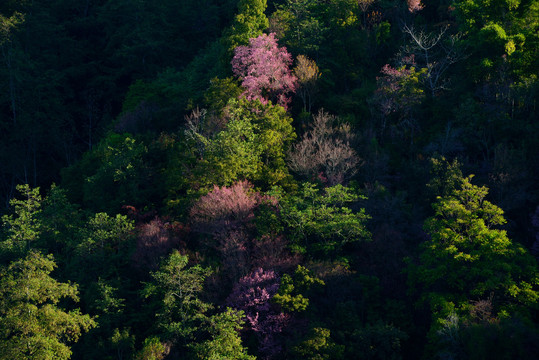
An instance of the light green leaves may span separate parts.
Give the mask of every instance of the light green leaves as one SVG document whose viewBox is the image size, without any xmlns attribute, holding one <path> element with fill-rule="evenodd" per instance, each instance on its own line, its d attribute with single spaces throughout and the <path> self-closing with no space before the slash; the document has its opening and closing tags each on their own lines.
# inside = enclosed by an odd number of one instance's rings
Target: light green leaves
<svg viewBox="0 0 539 360">
<path fill-rule="evenodd" d="M 90 316 L 81 314 L 79 310 L 65 311 L 59 306 L 59 301 L 67 297 L 78 302 L 78 290 L 76 285 L 58 282 L 49 276 L 56 266 L 51 255 L 46 257 L 36 252 L 30 252 L 26 258 L 14 262 L 6 269 L 1 272 L 0 283 L 0 350 L 0 359 L 21 359 L 58 360 L 70 358 L 71 352 L 66 343 L 78 340 L 81 334 L 96 326 L 95 322 Z"/>
</svg>

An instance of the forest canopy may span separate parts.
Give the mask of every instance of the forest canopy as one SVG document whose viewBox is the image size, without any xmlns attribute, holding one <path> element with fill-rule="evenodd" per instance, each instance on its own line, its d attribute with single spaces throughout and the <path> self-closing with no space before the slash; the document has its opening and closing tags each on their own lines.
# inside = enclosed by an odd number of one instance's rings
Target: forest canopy
<svg viewBox="0 0 539 360">
<path fill-rule="evenodd" d="M 539 351 L 539 197 L 539 0 L 186 0 L 182 1 L 74 0 L 5 0 L 0 3 L 0 317 L 0 360 L 90 359 L 147 360 L 174 359 L 533 359 Z"/>
</svg>

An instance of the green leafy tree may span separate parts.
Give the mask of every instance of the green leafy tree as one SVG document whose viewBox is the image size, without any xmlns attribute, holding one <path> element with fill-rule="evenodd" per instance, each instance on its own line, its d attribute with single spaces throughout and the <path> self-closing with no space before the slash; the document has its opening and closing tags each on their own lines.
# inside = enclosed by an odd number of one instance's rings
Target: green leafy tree
<svg viewBox="0 0 539 360">
<path fill-rule="evenodd" d="M 60 264 L 68 260 L 73 249 L 79 243 L 81 229 L 84 228 L 84 216 L 79 206 L 68 201 L 66 190 L 53 184 L 42 203 L 42 209 L 39 215 L 42 225 L 42 231 L 38 244 L 52 253 L 54 253 Z"/>
<path fill-rule="evenodd" d="M 98 277 L 101 276 L 108 279 L 119 274 L 122 268 L 127 264 L 128 260 L 127 256 L 132 244 L 134 226 L 133 222 L 123 215 L 110 216 L 105 213 L 98 213 L 89 219 L 86 225 L 80 231 L 80 237 L 82 238 L 75 248 L 75 256 L 71 264 L 73 272 L 80 275 L 82 279 L 93 281 L 97 281 Z"/>
<path fill-rule="evenodd" d="M 243 327 L 244 322 L 243 317 L 243 311 L 238 311 L 228 308 L 223 312 L 210 316 L 202 326 L 209 331 L 210 338 L 202 342 L 194 344 L 191 347 L 195 354 L 195 358 L 203 360 L 222 360 L 226 359 L 237 360 L 254 360 L 257 358 L 247 354 L 246 348 L 242 345 L 242 341 L 239 332 Z"/>
<path fill-rule="evenodd" d="M 45 256 L 32 251 L 23 259 L 15 261 L 1 271 L 0 288 L 0 359 L 25 359 L 46 360 L 69 359 L 72 353 L 67 343 L 77 341 L 82 333 L 96 326 L 96 322 L 88 315 L 81 314 L 79 310 L 65 311 L 58 303 L 68 298 L 78 302 L 78 289 L 76 285 L 68 283 L 61 283 L 49 276 L 56 266 L 51 255 Z"/>
<path fill-rule="evenodd" d="M 430 158 L 432 179 L 427 185 L 429 192 L 435 196 L 444 197 L 450 196 L 457 188 L 460 184 L 463 177 L 458 160 L 454 159 L 451 163 L 442 156 Z"/>
<path fill-rule="evenodd" d="M 310 288 L 316 288 L 325 285 L 324 281 L 312 275 L 312 273 L 306 268 L 300 265 L 298 265 L 293 275 L 285 274 L 281 277 L 281 283 L 278 291 L 273 298 L 273 302 L 281 306 L 284 311 L 291 312 L 301 312 L 306 310 L 309 304 L 309 298 L 306 297 L 312 292 Z"/>
<path fill-rule="evenodd" d="M 157 337 L 150 337 L 144 340 L 143 348 L 136 354 L 135 359 L 138 360 L 161 360 L 165 357 L 167 353 L 167 349 L 165 345 L 163 345 Z"/>
<path fill-rule="evenodd" d="M 330 336 L 330 330 L 326 328 L 314 327 L 306 337 L 307 338 L 292 349 L 292 359 L 325 360 L 344 359 L 343 355 L 344 349 L 343 345 L 336 344 Z"/>
<path fill-rule="evenodd" d="M 537 306 L 539 278 L 536 262 L 521 245 L 512 242 L 507 236 L 506 231 L 494 228 L 505 223 L 502 210 L 485 199 L 488 191 L 486 187 L 481 187 L 471 184 L 471 177 L 463 179 L 458 189 L 454 190 L 451 195 L 439 198 L 433 207 L 436 214 L 425 222 L 425 229 L 431 238 L 423 244 L 419 264 L 409 266 L 409 279 L 413 285 L 420 285 L 424 288 L 422 298 L 430 304 L 435 319 L 444 318 L 452 311 L 461 311 L 467 308 L 470 301 L 483 299 L 492 296 L 494 308 L 498 311 L 509 311 Z"/>
<path fill-rule="evenodd" d="M 327 255 L 340 256 L 345 245 L 351 243 L 369 240 L 371 235 L 366 228 L 366 222 L 369 218 L 364 209 L 355 212 L 347 205 L 366 197 L 356 193 L 353 189 L 339 185 L 319 190 L 316 185 L 309 183 L 304 183 L 298 195 L 285 198 L 280 202 L 283 220 L 287 226 L 291 242 L 291 247 L 296 251 L 303 253 L 308 253 L 315 256 Z"/>
<path fill-rule="evenodd" d="M 148 205 L 152 187 L 148 184 L 153 174 L 144 158 L 149 149 L 141 142 L 136 140 L 128 134 L 121 134 L 111 133 L 94 148 L 85 154 L 81 161 L 63 171 L 63 184 L 75 201 L 80 202 L 94 211 L 104 211 L 112 213 L 118 212 L 123 205 L 139 206 L 143 204 Z"/>
<path fill-rule="evenodd" d="M 536 324 L 518 314 L 497 317 L 492 312 L 492 306 L 491 299 L 472 302 L 469 314 L 460 318 L 457 314 L 452 313 L 441 321 L 441 327 L 436 333 L 434 346 L 427 349 L 440 358 L 467 359 L 473 360 L 488 359 L 521 359 L 534 358 L 537 351 L 537 340 L 539 336 L 539 330 Z"/>
<path fill-rule="evenodd" d="M 291 118 L 281 106 L 269 104 L 262 104 L 259 100 L 250 101 L 243 98 L 230 100 L 225 111 L 224 128 L 215 132 L 210 130 L 214 126 L 208 126 L 207 112 L 202 112 L 188 119 L 187 128 L 185 134 L 190 144 L 190 148 L 198 160 L 192 172 L 192 185 L 199 187 L 209 187 L 215 185 L 230 185 L 238 180 L 250 180 L 256 183 L 272 185 L 286 181 L 289 177 L 285 161 L 285 153 L 295 136 Z"/>
<path fill-rule="evenodd" d="M 539 39 L 538 33 L 539 25 L 539 9 L 536 1 L 505 0 L 488 1 L 484 0 L 461 0 L 455 1 L 456 17 L 459 28 L 465 36 L 462 42 L 472 49 L 472 56 L 469 62 L 471 74 L 475 80 L 497 81 L 507 81 L 497 73 L 518 77 L 522 76 L 527 77 L 536 73 L 537 64 L 537 46 Z"/>
<path fill-rule="evenodd" d="M 29 184 L 18 185 L 17 189 L 23 198 L 21 199 L 14 198 L 10 200 L 10 204 L 14 209 L 14 214 L 10 215 L 3 215 L 2 222 L 7 234 L 6 239 L 0 242 L 1 249 L 13 255 L 22 253 L 30 248 L 40 236 L 41 232 L 42 224 L 39 218 L 41 210 L 42 197 L 39 193 L 39 188 L 31 189 Z"/>
<path fill-rule="evenodd" d="M 215 77 L 210 81 L 210 85 L 204 96 L 204 102 L 208 109 L 219 113 L 224 110 L 230 99 L 235 99 L 239 97 L 243 91 L 239 84 L 233 77 L 229 77 L 222 79 Z"/>
<path fill-rule="evenodd" d="M 321 5 L 319 0 L 286 0 L 283 4 L 279 4 L 276 11 L 271 16 L 271 30 L 276 32 L 278 35 L 292 51 L 307 54 L 314 57 L 317 57 L 322 42 L 328 29 L 323 22 L 319 13 L 327 9 L 328 5 L 326 4 Z M 326 7 L 321 11 L 318 9 L 322 7 Z"/>
<path fill-rule="evenodd" d="M 225 31 L 224 40 L 227 48 L 230 53 L 239 45 L 248 45 L 249 39 L 259 37 L 269 24 L 267 18 L 264 13 L 267 6 L 267 0 L 240 0 L 238 4 L 238 12 L 234 19 L 233 23 L 230 28 Z"/>
<path fill-rule="evenodd" d="M 210 269 L 204 268 L 198 265 L 188 267 L 188 256 L 175 251 L 165 260 L 158 271 L 152 274 L 153 282 L 147 284 L 144 290 L 145 297 L 152 297 L 156 302 L 154 303 L 157 320 L 157 325 L 165 339 L 173 341 L 177 345 L 184 346 L 191 342 L 201 323 L 206 320 L 206 313 L 212 306 L 199 298 L 202 291 L 205 278 L 211 273 Z"/>
</svg>

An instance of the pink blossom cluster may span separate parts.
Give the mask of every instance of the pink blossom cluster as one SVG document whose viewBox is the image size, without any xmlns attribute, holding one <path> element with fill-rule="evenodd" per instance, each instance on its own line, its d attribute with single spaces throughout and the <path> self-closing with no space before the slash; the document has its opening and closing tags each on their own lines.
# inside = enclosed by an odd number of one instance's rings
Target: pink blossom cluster
<svg viewBox="0 0 539 360">
<path fill-rule="evenodd" d="M 421 2 L 421 0 L 407 0 L 408 9 L 410 13 L 414 13 L 419 11 L 423 9 L 424 7 L 424 6 Z"/>
<path fill-rule="evenodd" d="M 264 103 L 270 100 L 286 108 L 291 100 L 287 95 L 295 92 L 297 85 L 297 78 L 292 73 L 290 69 L 293 60 L 291 54 L 287 52 L 286 47 L 278 47 L 277 40 L 274 33 L 270 33 L 269 35 L 263 34 L 256 38 L 251 38 L 248 46 L 238 46 L 233 53 L 235 53 L 231 63 L 234 75 L 239 77 L 242 81 L 242 85 L 246 90 L 242 95 L 251 100 L 257 99 Z"/>
<path fill-rule="evenodd" d="M 274 357 L 282 348 L 278 340 L 277 335 L 281 333 L 289 320 L 289 315 L 283 313 L 276 308 L 270 301 L 277 292 L 279 288 L 279 278 L 274 271 L 259 268 L 248 275 L 240 279 L 234 286 L 232 292 L 227 300 L 228 305 L 239 310 L 243 310 L 246 316 L 248 328 L 256 333 L 260 343 L 260 351 L 268 358 Z"/>
<path fill-rule="evenodd" d="M 182 224 L 172 224 L 164 219 L 157 217 L 148 222 L 139 224 L 137 228 L 136 248 L 132 256 L 134 267 L 144 269 L 157 270 L 161 257 L 169 253 L 171 249 L 185 245 L 182 240 L 187 232 L 187 230 Z"/>
<path fill-rule="evenodd" d="M 250 183 L 246 181 L 240 181 L 229 187 L 221 187 L 215 186 L 211 192 L 200 198 L 190 211 L 190 215 L 196 231 L 215 235 L 229 229 L 237 227 L 250 220 L 254 217 L 254 210 L 260 199 L 258 193 L 254 192 Z"/>
</svg>

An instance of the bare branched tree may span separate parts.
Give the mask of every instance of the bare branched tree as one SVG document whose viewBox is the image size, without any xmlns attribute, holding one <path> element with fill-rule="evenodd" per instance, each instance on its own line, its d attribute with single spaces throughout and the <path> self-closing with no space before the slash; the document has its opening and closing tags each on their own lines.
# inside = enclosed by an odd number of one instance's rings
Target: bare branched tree
<svg viewBox="0 0 539 360">
<path fill-rule="evenodd" d="M 289 155 L 288 160 L 290 169 L 300 175 L 311 179 L 318 178 L 325 182 L 330 186 L 345 182 L 353 176 L 362 162 L 355 151 L 350 144 L 354 138 L 354 136 L 349 125 L 340 123 L 336 117 L 321 110 L 313 118 L 312 128 L 305 134 L 300 142 L 295 145 Z"/>
<path fill-rule="evenodd" d="M 437 91 L 447 89 L 448 81 L 444 76 L 445 73 L 451 65 L 465 58 L 464 54 L 457 46 L 457 42 L 460 37 L 460 34 L 450 35 L 448 33 L 449 26 L 445 26 L 437 33 L 428 33 L 421 30 L 417 30 L 404 24 L 403 32 L 409 35 L 411 40 L 409 44 L 403 48 L 403 52 L 407 55 L 413 55 L 420 66 L 424 66 L 427 70 L 425 78 L 425 84 L 430 91 L 433 97 Z"/>
</svg>

